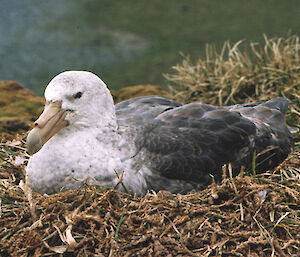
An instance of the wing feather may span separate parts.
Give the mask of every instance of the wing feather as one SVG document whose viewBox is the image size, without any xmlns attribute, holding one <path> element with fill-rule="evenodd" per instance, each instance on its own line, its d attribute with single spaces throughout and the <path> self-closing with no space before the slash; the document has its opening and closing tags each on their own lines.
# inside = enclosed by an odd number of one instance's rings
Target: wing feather
<svg viewBox="0 0 300 257">
<path fill-rule="evenodd" d="M 136 143 L 139 149 L 143 149 L 144 160 L 150 170 L 172 179 L 178 179 L 187 180 L 203 184 L 207 184 L 210 179 L 210 174 L 219 177 L 221 173 L 220 170 L 223 164 L 230 162 L 239 163 L 245 161 L 244 156 L 240 155 L 241 150 L 246 148 L 251 152 L 253 142 L 250 140 L 255 136 L 256 130 L 255 125 L 249 120 L 241 116 L 238 112 L 234 112 L 224 109 L 201 104 L 189 104 L 169 111 L 158 116 L 152 124 L 145 130 L 146 134 L 138 137 Z"/>
</svg>

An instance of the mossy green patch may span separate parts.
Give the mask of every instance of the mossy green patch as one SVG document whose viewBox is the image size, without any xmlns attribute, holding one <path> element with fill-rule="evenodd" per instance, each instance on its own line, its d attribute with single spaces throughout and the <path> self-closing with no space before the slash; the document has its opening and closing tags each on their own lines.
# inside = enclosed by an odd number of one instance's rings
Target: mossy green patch
<svg viewBox="0 0 300 257">
<path fill-rule="evenodd" d="M 44 102 L 43 98 L 35 96 L 30 90 L 26 89 L 21 85 L 14 81 L 0 81 L 0 132 L 12 134 L 19 132 L 23 132 L 30 128 L 30 125 L 33 119 L 37 118 L 41 112 L 43 108 Z"/>
</svg>

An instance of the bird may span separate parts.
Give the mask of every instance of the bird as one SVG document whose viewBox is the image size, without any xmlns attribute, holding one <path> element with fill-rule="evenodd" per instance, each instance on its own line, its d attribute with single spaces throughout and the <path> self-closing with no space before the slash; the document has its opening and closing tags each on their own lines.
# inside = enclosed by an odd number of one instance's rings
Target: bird
<svg viewBox="0 0 300 257">
<path fill-rule="evenodd" d="M 292 135 L 285 121 L 285 116 L 290 102 L 285 98 L 276 98 L 268 101 L 227 106 L 218 106 L 196 102 L 185 104 L 160 96 L 141 96 L 115 104 L 107 86 L 97 75 L 87 71 L 65 71 L 54 77 L 45 89 L 45 108 L 27 137 L 27 150 L 30 156 L 26 169 L 26 179 L 34 192 L 52 194 L 64 190 L 78 188 L 85 182 L 106 187 L 113 187 L 117 185 L 117 190 L 129 192 L 136 195 L 144 195 L 150 190 L 158 191 L 165 190 L 174 193 L 186 193 L 192 190 L 201 190 L 209 185 L 213 179 L 219 182 L 222 178 L 222 167 L 230 164 L 235 177 L 242 167 L 251 170 L 255 161 L 255 172 L 263 172 L 279 165 L 292 152 L 294 144 Z M 122 173 L 122 183 L 117 183 Z"/>
</svg>

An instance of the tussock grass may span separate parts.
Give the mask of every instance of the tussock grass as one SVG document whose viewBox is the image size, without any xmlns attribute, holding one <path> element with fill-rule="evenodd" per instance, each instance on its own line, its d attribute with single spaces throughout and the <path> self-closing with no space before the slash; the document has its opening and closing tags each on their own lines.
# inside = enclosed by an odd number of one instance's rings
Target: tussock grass
<svg viewBox="0 0 300 257">
<path fill-rule="evenodd" d="M 275 38 L 269 39 L 264 35 L 265 42 L 264 45 L 252 42 L 243 49 L 242 48 L 247 42 L 239 41 L 232 46 L 229 42 L 225 42 L 221 51 L 217 52 L 213 45 L 206 45 L 206 57 L 198 59 L 196 63 L 192 63 L 189 57 L 185 57 L 181 64 L 173 67 L 175 73 L 164 75 L 171 83 L 170 89 L 176 99 L 184 102 L 199 101 L 212 104 L 227 105 L 252 101 L 267 100 L 274 97 L 283 96 L 289 99 L 296 104 L 299 112 L 300 100 L 300 44 L 298 36 L 291 36 L 287 38 Z"/>
</svg>

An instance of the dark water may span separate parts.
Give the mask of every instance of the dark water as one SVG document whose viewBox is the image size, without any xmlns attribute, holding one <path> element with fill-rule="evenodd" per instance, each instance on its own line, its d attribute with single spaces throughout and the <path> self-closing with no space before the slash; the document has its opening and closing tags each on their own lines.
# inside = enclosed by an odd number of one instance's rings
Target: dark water
<svg viewBox="0 0 300 257">
<path fill-rule="evenodd" d="M 86 24 L 83 17 L 85 10 L 80 3 L 80 1 L 68 0 L 0 0 L 0 80 L 16 80 L 37 93 L 41 94 L 45 84 L 55 75 L 65 70 L 89 70 L 101 76 L 102 68 L 108 68 L 126 61 L 139 55 L 150 45 L 150 42 L 134 34 L 112 30 L 102 25 L 98 22 Z"/>
</svg>

